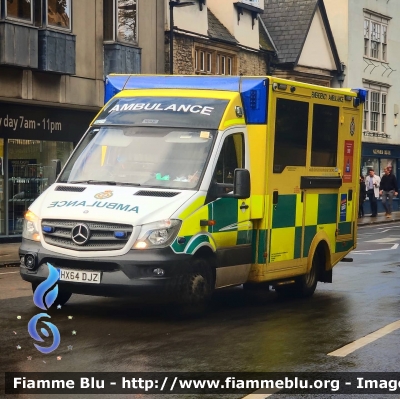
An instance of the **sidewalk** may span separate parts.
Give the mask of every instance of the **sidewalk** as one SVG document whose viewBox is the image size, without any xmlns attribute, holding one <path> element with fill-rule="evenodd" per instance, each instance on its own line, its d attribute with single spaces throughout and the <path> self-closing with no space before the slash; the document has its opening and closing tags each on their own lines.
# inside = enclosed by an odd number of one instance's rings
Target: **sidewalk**
<svg viewBox="0 0 400 399">
<path fill-rule="evenodd" d="M 15 266 L 19 265 L 19 261 L 18 250 L 20 243 L 0 243 L 0 267 Z M 385 223 L 400 222 L 400 212 L 393 212 L 391 219 L 386 218 L 383 212 L 376 217 L 370 217 L 369 213 L 365 217 L 358 219 L 358 226 L 363 226 L 375 224 Z"/>
<path fill-rule="evenodd" d="M 400 222 L 400 212 L 392 212 L 392 216 L 390 219 L 385 217 L 385 213 L 378 213 L 378 217 L 371 217 L 369 213 L 366 213 L 366 216 L 363 217 L 358 219 L 358 226 L 363 226 L 373 224 L 387 223 L 396 222 Z"/>
</svg>

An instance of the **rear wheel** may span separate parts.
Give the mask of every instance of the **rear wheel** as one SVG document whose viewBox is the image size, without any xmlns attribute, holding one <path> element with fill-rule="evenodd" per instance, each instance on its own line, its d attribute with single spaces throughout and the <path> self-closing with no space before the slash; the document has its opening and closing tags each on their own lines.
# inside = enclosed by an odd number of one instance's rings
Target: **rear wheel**
<svg viewBox="0 0 400 399">
<path fill-rule="evenodd" d="M 55 301 L 52 306 L 56 306 L 60 305 L 62 306 L 66 304 L 70 298 L 72 294 L 71 292 L 68 292 L 59 288 L 58 291 L 58 295 Z M 37 283 L 32 283 L 32 289 L 33 293 L 34 293 L 39 284 Z"/>
<path fill-rule="evenodd" d="M 312 265 L 310 271 L 306 274 L 297 278 L 296 279 L 294 284 L 290 284 L 281 286 L 276 286 L 275 289 L 279 295 L 286 296 L 293 296 L 302 298 L 306 298 L 310 297 L 314 294 L 318 281 L 318 273 L 320 265 L 320 258 L 318 252 L 315 252 L 313 259 Z"/>
</svg>

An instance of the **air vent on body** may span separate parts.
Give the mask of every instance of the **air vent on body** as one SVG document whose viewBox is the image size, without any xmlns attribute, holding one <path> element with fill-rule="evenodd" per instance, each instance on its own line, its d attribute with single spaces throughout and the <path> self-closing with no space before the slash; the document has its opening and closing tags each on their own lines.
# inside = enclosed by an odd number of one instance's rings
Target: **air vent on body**
<svg viewBox="0 0 400 399">
<path fill-rule="evenodd" d="M 134 194 L 134 195 L 141 196 L 163 197 L 173 197 L 181 193 L 177 192 L 173 192 L 157 191 L 151 191 L 141 190 Z"/>
<path fill-rule="evenodd" d="M 80 187 L 62 186 L 57 186 L 55 190 L 56 191 L 73 192 L 82 192 L 87 188 L 85 187 Z"/>
</svg>

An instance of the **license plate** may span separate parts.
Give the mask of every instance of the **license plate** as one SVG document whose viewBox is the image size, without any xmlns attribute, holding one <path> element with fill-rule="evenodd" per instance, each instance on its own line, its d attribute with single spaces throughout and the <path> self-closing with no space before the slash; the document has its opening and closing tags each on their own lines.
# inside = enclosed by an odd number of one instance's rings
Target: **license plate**
<svg viewBox="0 0 400 399">
<path fill-rule="evenodd" d="M 59 269 L 60 280 L 63 281 L 79 282 L 88 283 L 99 284 L 101 279 L 101 272 L 78 271 L 72 270 Z"/>
</svg>

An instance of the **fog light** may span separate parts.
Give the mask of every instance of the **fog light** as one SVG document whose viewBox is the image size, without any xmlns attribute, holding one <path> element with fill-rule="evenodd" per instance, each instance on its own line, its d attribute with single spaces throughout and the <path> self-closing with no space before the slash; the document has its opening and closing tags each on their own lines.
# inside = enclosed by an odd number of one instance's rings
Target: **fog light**
<svg viewBox="0 0 400 399">
<path fill-rule="evenodd" d="M 36 259 L 35 255 L 31 254 L 26 254 L 24 258 L 24 263 L 26 267 L 30 270 L 31 270 L 35 269 L 36 265 Z"/>
<path fill-rule="evenodd" d="M 164 270 L 160 268 L 157 268 L 153 270 L 153 274 L 155 274 L 157 276 L 162 276 L 166 273 L 165 272 Z"/>
</svg>

